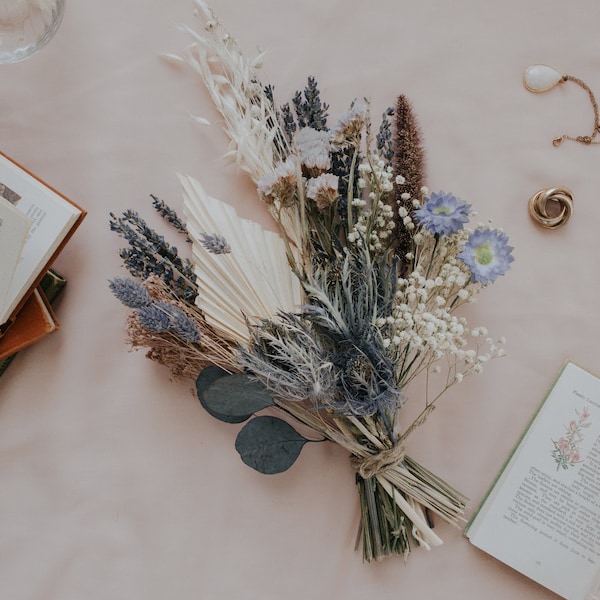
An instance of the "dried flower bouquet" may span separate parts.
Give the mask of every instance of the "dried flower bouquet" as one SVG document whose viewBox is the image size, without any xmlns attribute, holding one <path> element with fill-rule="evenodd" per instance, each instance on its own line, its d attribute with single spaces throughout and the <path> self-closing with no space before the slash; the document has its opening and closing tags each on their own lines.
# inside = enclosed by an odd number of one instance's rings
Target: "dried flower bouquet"
<svg viewBox="0 0 600 600">
<path fill-rule="evenodd" d="M 224 122 L 231 144 L 228 155 L 255 182 L 259 199 L 266 203 L 279 229 L 278 235 L 239 217 L 230 206 L 209 196 L 195 179 L 182 175 L 185 226 L 171 209 L 155 197 L 155 208 L 192 243 L 192 260 L 184 260 L 132 210 L 111 218 L 111 228 L 130 243 L 120 254 L 135 279 L 115 278 L 110 285 L 117 298 L 134 310 L 129 319 L 129 343 L 149 348 L 149 357 L 168 366 L 178 377 L 195 376 L 198 398 L 210 415 L 230 423 L 243 423 L 235 445 L 245 463 L 263 473 L 279 473 L 293 464 L 308 439 L 293 426 L 300 423 L 314 432 L 314 439 L 328 439 L 348 450 L 355 471 L 361 507 L 360 539 L 367 562 L 398 553 L 406 557 L 414 543 L 428 548 L 442 543 L 430 525 L 432 513 L 453 524 L 461 524 L 466 498 L 407 455 L 407 440 L 425 421 L 445 392 L 466 376 L 481 372 L 486 361 L 503 354 L 502 340 L 493 341 L 482 327 L 472 328 L 455 312 L 508 270 L 513 258 L 506 234 L 485 224 L 467 230 L 471 206 L 449 193 L 429 193 L 423 186 L 423 153 L 415 117 L 405 96 L 383 114 L 380 127 L 374 133 L 368 104 L 354 102 L 332 127 L 314 77 L 288 104 L 276 105 L 273 88 L 259 81 L 260 57 L 250 62 L 201 0 L 195 2 L 205 23 L 203 35 L 188 29 L 193 41 L 186 58 L 203 79 Z M 408 402 L 422 402 L 420 413 L 411 423 L 402 422 L 403 406 Z M 417 378 L 426 378 L 426 398 L 409 398 L 409 384 Z M 255 415 L 269 406 L 284 416 Z"/>
</svg>

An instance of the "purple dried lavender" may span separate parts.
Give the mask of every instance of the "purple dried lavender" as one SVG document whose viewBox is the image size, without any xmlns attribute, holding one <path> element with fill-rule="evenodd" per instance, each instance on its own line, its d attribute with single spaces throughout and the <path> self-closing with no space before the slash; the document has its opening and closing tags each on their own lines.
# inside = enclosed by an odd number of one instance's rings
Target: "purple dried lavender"
<svg viewBox="0 0 600 600">
<path fill-rule="evenodd" d="M 152 299 L 146 288 L 140 283 L 132 279 L 126 278 L 121 278 L 117 277 L 109 281 L 109 287 L 112 292 L 125 306 L 136 309 L 148 306 L 152 304 Z"/>
</svg>

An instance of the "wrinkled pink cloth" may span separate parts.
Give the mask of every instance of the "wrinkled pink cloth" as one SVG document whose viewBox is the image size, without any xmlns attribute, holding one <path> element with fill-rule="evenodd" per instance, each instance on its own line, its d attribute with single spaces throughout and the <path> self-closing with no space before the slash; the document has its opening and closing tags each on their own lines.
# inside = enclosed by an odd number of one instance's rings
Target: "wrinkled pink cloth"
<svg viewBox="0 0 600 600">
<path fill-rule="evenodd" d="M 198 178 L 211 195 L 234 204 L 243 215 L 267 222 L 250 183 L 222 158 L 228 146 L 206 91 L 190 68 L 159 55 L 183 52 L 189 40 L 178 26 L 198 27 L 192 0 L 69 2 L 57 36 L 36 56 L 20 64 L 0 66 L 0 148 L 88 210 L 89 215 L 55 265 L 70 281 L 56 308 L 62 329 L 21 354 L 0 379 L 0 598 L 10 600 L 302 599 L 425 598 L 551 599 L 554 595 L 472 547 L 459 530 L 437 522 L 436 530 L 445 543 L 429 552 L 416 548 L 405 565 L 399 558 L 368 566 L 353 548 L 358 518 L 357 492 L 347 454 L 331 444 L 308 445 L 293 468 L 279 476 L 262 476 L 243 465 L 233 446 L 237 426 L 218 423 L 200 408 L 189 383 L 173 383 L 166 371 L 124 345 L 126 310 L 111 295 L 106 280 L 124 274 L 117 251 L 123 244 L 108 228 L 109 213 L 134 208 L 159 228 L 149 197 L 153 193 L 181 211 L 178 171 Z M 249 55 L 266 49 L 264 76 L 283 103 L 315 75 L 332 118 L 366 95 L 375 119 L 402 93 L 408 95 L 420 120 L 427 154 L 428 187 L 451 192 L 474 205 L 482 222 L 490 219 L 509 234 L 516 259 L 509 274 L 483 293 L 467 313 L 472 324 L 485 325 L 493 337 L 506 336 L 508 357 L 490 363 L 483 374 L 455 386 L 409 444 L 409 453 L 470 497 L 469 518 L 566 358 L 600 373 L 599 267 L 600 147 L 567 142 L 555 149 L 551 140 L 560 134 L 589 135 L 594 115 L 585 92 L 569 83 L 539 96 L 525 91 L 520 80 L 525 67 L 540 62 L 583 79 L 600 95 L 597 25 L 600 9 L 595 1 L 530 0 L 487 3 L 476 0 L 354 3 L 332 0 L 289 2 L 217 0 L 215 12 Z M 575 210 L 570 222 L 558 231 L 543 230 L 528 217 L 527 202 L 539 189 L 564 185 L 573 191 Z M 422 401 L 419 387 L 407 392 L 415 408 Z M 189 115 L 207 117 L 212 126 L 197 125 Z"/>
</svg>

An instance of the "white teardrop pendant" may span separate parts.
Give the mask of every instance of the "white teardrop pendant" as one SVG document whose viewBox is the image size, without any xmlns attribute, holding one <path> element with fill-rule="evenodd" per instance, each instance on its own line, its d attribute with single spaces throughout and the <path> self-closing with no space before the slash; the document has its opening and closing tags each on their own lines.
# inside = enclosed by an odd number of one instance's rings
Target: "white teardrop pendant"
<svg viewBox="0 0 600 600">
<path fill-rule="evenodd" d="M 563 75 L 551 67 L 541 64 L 537 64 L 531 66 L 526 69 L 523 75 L 523 84 L 525 88 L 531 92 L 538 93 L 548 91 L 563 81 Z"/>
</svg>

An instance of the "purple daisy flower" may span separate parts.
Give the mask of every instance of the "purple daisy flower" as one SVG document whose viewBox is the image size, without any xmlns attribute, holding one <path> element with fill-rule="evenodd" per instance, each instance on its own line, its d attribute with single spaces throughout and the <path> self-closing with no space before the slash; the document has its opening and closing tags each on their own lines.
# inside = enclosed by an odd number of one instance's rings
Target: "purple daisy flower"
<svg viewBox="0 0 600 600">
<path fill-rule="evenodd" d="M 478 228 L 470 235 L 462 251 L 458 256 L 471 270 L 471 282 L 479 281 L 484 285 L 494 282 L 498 276 L 503 275 L 507 272 L 514 258 L 511 254 L 513 248 L 507 244 L 508 240 L 507 236 L 499 230 L 492 230 L 485 228 Z"/>
<path fill-rule="evenodd" d="M 450 235 L 462 229 L 464 224 L 468 221 L 471 206 L 453 195 L 449 193 L 439 192 L 441 193 L 433 193 L 420 208 L 415 211 L 414 215 L 419 225 L 425 227 L 432 233 L 438 235 Z"/>
</svg>

